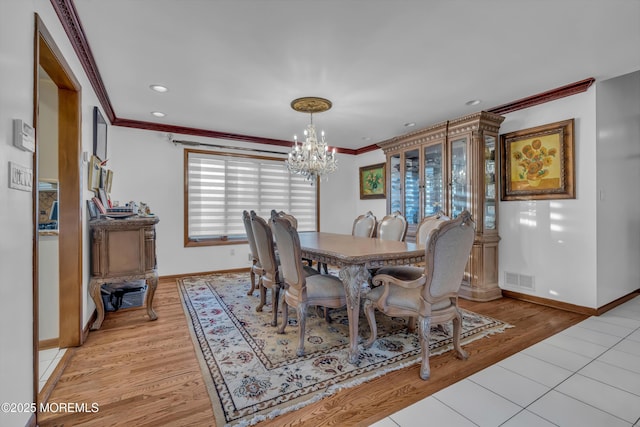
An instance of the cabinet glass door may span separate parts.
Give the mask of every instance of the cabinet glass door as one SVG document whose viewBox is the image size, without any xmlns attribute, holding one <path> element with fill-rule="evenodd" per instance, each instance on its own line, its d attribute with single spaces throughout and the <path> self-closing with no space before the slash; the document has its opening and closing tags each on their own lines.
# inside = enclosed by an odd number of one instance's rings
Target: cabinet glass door
<svg viewBox="0 0 640 427">
<path fill-rule="evenodd" d="M 484 140 L 485 145 L 484 158 L 485 169 L 484 167 L 485 178 L 484 225 L 485 229 L 496 229 L 496 204 L 495 200 L 496 194 L 495 163 L 495 159 L 496 137 L 489 135 L 485 135 Z"/>
<path fill-rule="evenodd" d="M 442 144 L 436 144 L 425 147 L 423 151 L 424 155 L 424 195 L 423 216 L 428 216 L 433 215 L 444 209 L 443 164 L 443 148 Z"/>
<path fill-rule="evenodd" d="M 467 154 L 467 138 L 463 138 L 452 141 L 451 146 L 451 203 L 450 214 L 452 218 L 456 218 L 462 211 L 469 208 L 469 204 L 468 200 L 469 194 L 469 187 L 467 165 L 468 165 Z"/>
<path fill-rule="evenodd" d="M 419 186 L 420 182 L 420 166 L 419 149 L 404 152 L 404 163 L 405 173 L 404 194 L 405 198 L 404 203 L 405 208 L 402 212 L 407 221 L 408 225 L 414 224 L 418 224 L 420 217 L 420 203 L 419 199 L 420 195 L 420 190 Z"/>
<path fill-rule="evenodd" d="M 400 154 L 396 154 L 391 156 L 389 161 L 390 169 L 390 190 L 389 194 L 390 200 L 390 212 L 402 211 L 401 185 L 402 185 Z"/>
</svg>

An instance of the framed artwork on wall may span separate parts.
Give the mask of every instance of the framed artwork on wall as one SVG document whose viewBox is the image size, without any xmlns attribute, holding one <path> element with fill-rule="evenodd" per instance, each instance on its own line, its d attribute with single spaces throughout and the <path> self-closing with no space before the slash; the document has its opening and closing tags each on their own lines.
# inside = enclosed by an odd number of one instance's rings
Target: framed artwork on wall
<svg viewBox="0 0 640 427">
<path fill-rule="evenodd" d="M 386 199 L 386 163 L 381 163 L 368 166 L 360 167 L 359 170 L 360 194 L 360 199 Z"/>
<path fill-rule="evenodd" d="M 563 121 L 513 132 L 501 135 L 501 178 L 502 184 L 501 201 L 522 200 L 569 199 L 575 198 L 574 119 Z"/>
<path fill-rule="evenodd" d="M 100 111 L 98 107 L 94 105 L 94 109 L 93 113 L 94 117 L 93 138 L 93 153 L 101 162 L 105 162 L 107 159 L 107 124 Z"/>
</svg>

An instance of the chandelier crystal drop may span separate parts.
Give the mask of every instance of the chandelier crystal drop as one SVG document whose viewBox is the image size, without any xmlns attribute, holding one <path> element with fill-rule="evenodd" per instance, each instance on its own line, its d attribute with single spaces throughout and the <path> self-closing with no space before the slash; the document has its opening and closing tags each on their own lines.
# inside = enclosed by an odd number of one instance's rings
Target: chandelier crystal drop
<svg viewBox="0 0 640 427">
<path fill-rule="evenodd" d="M 292 108 L 296 111 L 310 113 L 310 122 L 304 132 L 304 141 L 299 142 L 294 135 L 294 143 L 285 163 L 290 173 L 298 174 L 304 176 L 306 180 L 314 182 L 337 170 L 336 148 L 330 150 L 325 140 L 325 135 L 323 130 L 319 141 L 313 121 L 313 113 L 322 112 L 331 108 L 331 102 L 323 98 L 311 97 L 295 99 L 291 104 Z"/>
</svg>

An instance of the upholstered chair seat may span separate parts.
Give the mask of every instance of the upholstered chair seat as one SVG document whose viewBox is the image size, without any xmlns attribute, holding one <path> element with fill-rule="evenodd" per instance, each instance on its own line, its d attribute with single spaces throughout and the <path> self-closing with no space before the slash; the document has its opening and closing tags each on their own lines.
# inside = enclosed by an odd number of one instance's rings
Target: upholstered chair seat
<svg viewBox="0 0 640 427">
<path fill-rule="evenodd" d="M 468 211 L 464 211 L 456 219 L 441 221 L 427 233 L 425 245 L 425 267 L 422 274 L 414 279 L 406 280 L 401 277 L 410 277 L 409 273 L 402 275 L 377 274 L 373 279 L 373 283 L 378 286 L 365 295 L 364 309 L 371 331 L 371 338 L 364 343 L 365 348 L 372 346 L 377 338 L 377 327 L 375 317 L 376 308 L 387 316 L 417 318 L 422 357 L 420 377 L 425 380 L 430 377 L 429 354 L 429 339 L 431 327 L 453 322 L 453 345 L 458 358 L 465 359 L 469 356 L 461 347 L 460 341 L 462 317 L 458 307 L 458 294 L 464 275 L 465 268 L 469 259 L 475 235 L 475 225 Z"/>
</svg>

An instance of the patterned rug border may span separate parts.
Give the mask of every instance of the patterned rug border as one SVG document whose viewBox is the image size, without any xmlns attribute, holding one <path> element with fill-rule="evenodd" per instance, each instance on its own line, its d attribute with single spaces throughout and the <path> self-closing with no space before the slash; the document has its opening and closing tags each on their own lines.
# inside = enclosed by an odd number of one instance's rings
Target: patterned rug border
<svg viewBox="0 0 640 427">
<path fill-rule="evenodd" d="M 364 368 L 355 378 L 337 383 L 329 386 L 323 390 L 314 391 L 312 396 L 305 394 L 292 399 L 287 402 L 286 407 L 272 409 L 266 413 L 260 413 L 227 423 L 222 402 L 219 396 L 220 391 L 214 382 L 211 371 L 204 354 L 202 344 L 209 346 L 203 331 L 200 338 L 196 330 L 196 324 L 201 328 L 197 315 L 191 301 L 187 294 L 185 280 L 205 280 L 212 288 L 216 288 L 212 282 L 217 278 L 235 276 L 240 280 L 243 273 L 223 273 L 216 274 L 178 278 L 176 282 L 185 317 L 196 355 L 212 406 L 216 424 L 219 427 L 225 426 L 244 427 L 252 426 L 262 421 L 273 419 L 283 414 L 295 411 L 332 395 L 343 389 L 351 388 L 387 374 L 416 364 L 421 362 L 421 356 L 418 351 L 415 355 L 405 357 L 400 355 L 396 358 L 407 359 L 401 362 L 396 362 L 391 358 L 383 365 L 385 369 L 377 369 L 368 371 Z M 503 331 L 514 326 L 496 319 L 461 309 L 461 311 L 466 312 L 492 320 L 492 324 L 477 328 L 462 334 L 461 340 L 464 345 Z M 452 349 L 452 339 L 447 339 L 439 349 L 430 351 L 430 356 L 436 356 Z"/>
</svg>

